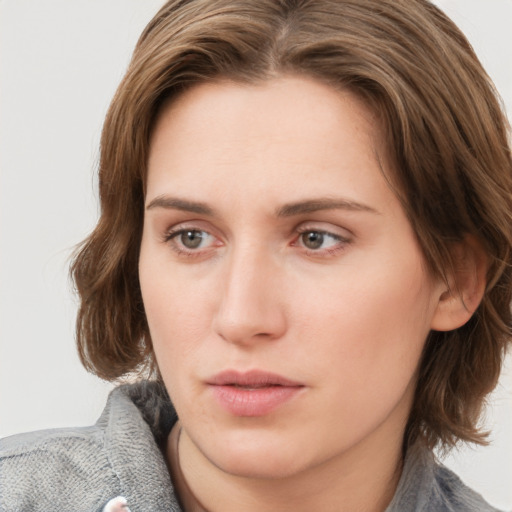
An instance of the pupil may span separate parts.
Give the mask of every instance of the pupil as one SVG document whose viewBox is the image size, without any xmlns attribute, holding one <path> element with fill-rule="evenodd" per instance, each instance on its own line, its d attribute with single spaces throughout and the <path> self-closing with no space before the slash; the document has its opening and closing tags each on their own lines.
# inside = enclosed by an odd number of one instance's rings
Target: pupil
<svg viewBox="0 0 512 512">
<path fill-rule="evenodd" d="M 303 239 L 304 245 L 310 249 L 317 249 L 321 247 L 323 243 L 324 239 L 324 237 L 322 233 L 314 232 L 310 232 L 303 235 Z"/>
<path fill-rule="evenodd" d="M 202 234 L 198 231 L 192 230 L 186 232 L 181 235 L 181 240 L 184 246 L 190 249 L 198 248 L 202 240 Z"/>
</svg>

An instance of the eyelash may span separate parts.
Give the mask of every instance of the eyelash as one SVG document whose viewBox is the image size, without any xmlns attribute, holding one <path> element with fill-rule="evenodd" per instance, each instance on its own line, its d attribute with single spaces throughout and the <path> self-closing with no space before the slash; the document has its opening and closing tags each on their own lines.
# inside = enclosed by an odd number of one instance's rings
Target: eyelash
<svg viewBox="0 0 512 512">
<path fill-rule="evenodd" d="M 308 255 L 320 257 L 325 255 L 330 256 L 336 255 L 345 250 L 347 245 L 352 241 L 348 238 L 332 232 L 312 227 L 305 227 L 297 230 L 298 236 L 292 245 L 299 245 L 302 235 L 309 233 L 313 233 L 332 238 L 337 242 L 334 247 L 330 248 L 316 250 L 314 249 L 310 249 L 304 246 L 301 247 Z"/>
<path fill-rule="evenodd" d="M 334 256 L 345 250 L 347 245 L 351 243 L 351 239 L 329 231 L 311 227 L 305 227 L 295 231 L 297 236 L 291 244 L 292 246 L 299 247 L 308 255 L 316 257 L 327 256 Z M 188 232 L 193 232 L 204 233 L 215 238 L 212 234 L 205 230 L 197 227 L 184 227 L 180 226 L 175 229 L 168 230 L 163 239 L 163 242 L 170 245 L 172 249 L 180 256 L 191 258 L 203 257 L 205 253 L 211 246 L 204 250 L 198 249 L 189 249 L 184 247 L 177 242 L 176 238 Z M 301 244 L 301 237 L 308 233 L 314 233 L 325 237 L 329 237 L 333 239 L 337 242 L 334 247 L 323 249 L 310 249 Z"/>
<path fill-rule="evenodd" d="M 204 250 L 202 251 L 199 249 L 196 250 L 188 249 L 179 244 L 175 239 L 184 234 L 190 232 L 206 233 L 210 236 L 214 236 L 205 230 L 195 227 L 181 227 L 169 230 L 165 235 L 163 240 L 165 244 L 169 244 L 174 251 L 180 256 L 184 256 L 190 258 L 194 258 L 204 256 Z"/>
</svg>

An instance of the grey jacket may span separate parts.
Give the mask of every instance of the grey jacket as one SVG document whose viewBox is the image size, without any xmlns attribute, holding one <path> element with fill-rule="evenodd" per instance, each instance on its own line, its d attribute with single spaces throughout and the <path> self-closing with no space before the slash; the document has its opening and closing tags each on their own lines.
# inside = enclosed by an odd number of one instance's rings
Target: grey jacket
<svg viewBox="0 0 512 512">
<path fill-rule="evenodd" d="M 119 495 L 125 498 L 131 512 L 181 511 L 160 449 L 176 419 L 176 414 L 164 391 L 150 382 L 117 387 L 110 395 L 105 409 L 97 423 L 92 427 L 50 430 L 12 436 L 0 441 L 0 512 L 24 511 L 65 512 L 107 512 L 112 509 L 105 504 Z M 477 494 L 465 486 L 450 470 L 436 463 L 430 452 L 416 449 L 408 454 L 401 479 L 395 497 L 386 512 L 487 512 L 496 511 Z"/>
</svg>

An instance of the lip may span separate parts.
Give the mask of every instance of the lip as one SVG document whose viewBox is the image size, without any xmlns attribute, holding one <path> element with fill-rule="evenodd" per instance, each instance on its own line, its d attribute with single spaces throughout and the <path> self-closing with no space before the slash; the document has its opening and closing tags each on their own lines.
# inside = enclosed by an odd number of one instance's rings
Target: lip
<svg viewBox="0 0 512 512">
<path fill-rule="evenodd" d="M 289 379 L 277 374 L 259 370 L 253 370 L 246 372 L 241 372 L 233 370 L 227 370 L 216 375 L 207 381 L 215 399 L 223 409 L 235 416 L 246 417 L 252 417 L 265 416 L 291 400 L 305 388 L 303 384 Z"/>
</svg>

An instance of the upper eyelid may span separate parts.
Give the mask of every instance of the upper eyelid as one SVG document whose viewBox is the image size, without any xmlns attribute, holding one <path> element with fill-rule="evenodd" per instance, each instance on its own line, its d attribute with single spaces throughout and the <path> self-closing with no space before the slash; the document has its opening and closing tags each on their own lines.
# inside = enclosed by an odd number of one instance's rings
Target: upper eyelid
<svg viewBox="0 0 512 512">
<path fill-rule="evenodd" d="M 342 237 L 344 236 L 340 234 L 333 230 L 326 229 L 326 228 L 309 227 L 305 227 L 303 228 L 299 228 L 298 227 L 297 232 L 302 233 L 300 234 L 307 232 L 316 232 L 324 234 L 331 235 L 337 237 Z"/>
<path fill-rule="evenodd" d="M 303 221 L 294 225 L 289 233 L 291 235 L 301 234 L 305 232 L 312 231 L 318 232 L 338 238 L 347 239 L 354 237 L 353 231 L 343 226 L 339 226 L 330 222 L 310 220 L 312 221 Z M 216 238 L 224 239 L 225 235 L 223 231 L 211 225 L 211 222 L 200 219 L 192 219 L 179 222 L 164 229 L 163 236 L 165 238 L 182 231 L 191 230 L 203 232 Z"/>
<path fill-rule="evenodd" d="M 165 240 L 169 240 L 175 237 L 184 232 L 189 231 L 195 231 L 199 232 L 204 233 L 215 238 L 219 238 L 213 234 L 209 231 L 205 229 L 201 229 L 196 227 L 179 226 L 175 228 L 173 227 L 165 231 L 164 236 Z"/>
<path fill-rule="evenodd" d="M 185 221 L 179 222 L 170 226 L 165 229 L 165 233 L 176 233 L 181 231 L 190 230 L 199 231 L 207 233 L 211 235 L 216 236 L 213 232 L 215 230 L 209 227 L 204 226 L 205 222 L 200 220 L 193 220 L 191 221 Z"/>
<path fill-rule="evenodd" d="M 302 233 L 312 231 L 314 231 L 330 235 L 344 239 L 346 239 L 354 237 L 354 233 L 348 228 L 334 225 L 334 224 L 322 222 L 316 222 L 306 222 L 302 223 L 294 229 L 295 232 Z M 331 228 L 326 226 L 332 226 Z"/>
<path fill-rule="evenodd" d="M 313 232 L 322 234 L 323 236 L 327 236 L 332 238 L 338 242 L 344 244 L 349 243 L 353 240 L 351 238 L 338 234 L 327 231 L 322 230 L 310 229 L 306 229 L 306 230 L 298 232 L 298 236 L 292 245 L 296 245 L 301 236 L 306 233 Z"/>
</svg>

